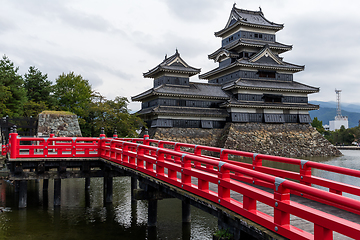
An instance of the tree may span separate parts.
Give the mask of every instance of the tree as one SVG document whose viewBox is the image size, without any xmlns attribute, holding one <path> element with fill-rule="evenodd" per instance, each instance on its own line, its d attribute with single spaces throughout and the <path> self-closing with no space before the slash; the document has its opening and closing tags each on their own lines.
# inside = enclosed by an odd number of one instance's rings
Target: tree
<svg viewBox="0 0 360 240">
<path fill-rule="evenodd" d="M 316 118 L 318 117 L 315 117 L 312 122 L 311 125 L 316 128 L 319 133 L 324 133 L 325 131 L 325 129 L 323 127 L 322 121 L 320 121 Z"/>
<path fill-rule="evenodd" d="M 23 112 L 23 105 L 26 101 L 26 91 L 23 85 L 23 80 L 22 76 L 17 73 L 19 68 L 14 66 L 14 63 L 11 62 L 5 54 L 0 61 L 0 118 L 6 115 L 18 117 L 18 116 L 22 116 Z"/>
<path fill-rule="evenodd" d="M 58 103 L 59 110 L 63 110 L 72 112 L 78 115 L 78 117 L 82 118 L 86 117 L 89 106 L 91 102 L 92 92 L 93 92 L 89 81 L 84 79 L 81 75 L 75 75 L 73 71 L 67 74 L 63 73 L 56 79 L 56 83 L 54 86 L 54 95 Z"/>
<path fill-rule="evenodd" d="M 39 104 L 42 102 L 48 106 L 54 105 L 52 97 L 50 94 L 52 90 L 51 81 L 47 80 L 47 74 L 42 74 L 42 72 L 38 69 L 33 66 L 30 66 L 27 73 L 24 76 L 24 86 L 27 91 L 27 96 L 28 100 Z"/>
<path fill-rule="evenodd" d="M 101 128 L 104 127 L 107 136 L 111 136 L 116 128 L 119 137 L 135 137 L 139 134 L 135 131 L 140 129 L 145 124 L 140 118 L 133 114 L 130 114 L 130 111 L 127 106 L 129 102 L 126 97 L 117 97 L 113 100 L 105 100 L 97 102 L 95 112 L 95 129 L 99 134 Z"/>
</svg>

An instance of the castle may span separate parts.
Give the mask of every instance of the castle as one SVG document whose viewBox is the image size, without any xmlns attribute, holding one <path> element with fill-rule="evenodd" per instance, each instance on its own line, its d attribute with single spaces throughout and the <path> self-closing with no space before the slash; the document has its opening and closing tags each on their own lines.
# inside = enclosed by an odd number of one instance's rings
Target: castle
<svg viewBox="0 0 360 240">
<path fill-rule="evenodd" d="M 304 66 L 294 64 L 284 61 L 280 54 L 291 50 L 293 46 L 280 43 L 276 41 L 276 33 L 284 28 L 283 24 L 274 23 L 266 19 L 262 11 L 251 11 L 236 8 L 234 4 L 227 22 L 222 30 L 215 32 L 215 36 L 221 38 L 221 47 L 214 52 L 208 55 L 208 58 L 219 64 L 217 68 L 202 74 L 198 77 L 208 81 L 203 83 L 189 81 L 189 77 L 200 73 L 200 69 L 191 66 L 182 58 L 177 49 L 174 55 L 167 57 L 157 66 L 143 74 L 144 78 L 153 78 L 153 88 L 132 97 L 132 101 L 142 101 L 142 109 L 136 113 L 147 123 L 150 130 L 167 128 L 170 135 L 170 128 L 197 129 L 223 129 L 230 124 L 251 124 L 258 127 L 256 124 L 264 125 L 269 124 L 293 124 L 292 129 L 296 126 L 303 125 L 309 126 L 311 119 L 308 111 L 319 109 L 319 105 L 308 104 L 308 94 L 319 92 L 319 88 L 310 86 L 294 81 L 293 74 L 304 70 Z M 218 141 L 211 144 L 220 145 Z"/>
</svg>

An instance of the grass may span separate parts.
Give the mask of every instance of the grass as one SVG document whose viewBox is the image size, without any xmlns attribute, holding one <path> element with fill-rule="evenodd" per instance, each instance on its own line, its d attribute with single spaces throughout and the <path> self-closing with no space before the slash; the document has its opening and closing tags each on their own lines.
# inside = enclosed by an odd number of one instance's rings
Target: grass
<svg viewBox="0 0 360 240">
<path fill-rule="evenodd" d="M 75 115 L 74 113 L 67 111 L 44 111 L 39 114 L 44 114 L 59 115 Z"/>
<path fill-rule="evenodd" d="M 232 239 L 233 235 L 232 237 L 232 234 L 229 233 L 228 229 L 219 229 L 214 235 L 220 239 Z"/>
</svg>

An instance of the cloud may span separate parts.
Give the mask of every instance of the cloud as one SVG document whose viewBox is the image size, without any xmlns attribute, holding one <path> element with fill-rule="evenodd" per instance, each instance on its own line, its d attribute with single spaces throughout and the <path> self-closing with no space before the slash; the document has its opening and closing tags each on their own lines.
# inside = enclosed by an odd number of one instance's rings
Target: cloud
<svg viewBox="0 0 360 240">
<path fill-rule="evenodd" d="M 214 0 L 195 0 L 197 1 L 189 0 L 174 1 L 172 0 L 164 0 L 164 2 L 167 6 L 171 13 L 170 15 L 178 17 L 181 21 L 192 22 L 202 22 L 207 21 L 213 19 L 217 9 L 219 5 L 218 1 Z"/>
<path fill-rule="evenodd" d="M 62 1 L 58 0 L 52 1 L 35 0 L 31 1 L 22 0 L 20 5 L 17 0 L 16 7 L 22 10 L 25 14 L 32 15 L 38 18 L 42 18 L 48 22 L 52 22 L 54 24 L 62 23 L 75 29 L 83 31 L 84 30 L 88 30 L 102 32 L 109 32 L 119 34 L 126 36 L 126 33 L 120 29 L 116 28 L 112 23 L 107 20 L 102 16 L 97 14 L 91 14 L 81 11 L 70 6 L 72 2 L 67 0 Z"/>
</svg>

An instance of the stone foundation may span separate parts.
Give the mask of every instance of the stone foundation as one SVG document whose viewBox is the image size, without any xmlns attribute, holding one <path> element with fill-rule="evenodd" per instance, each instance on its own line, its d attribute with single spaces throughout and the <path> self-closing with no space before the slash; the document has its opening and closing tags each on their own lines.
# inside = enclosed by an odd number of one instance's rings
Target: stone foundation
<svg viewBox="0 0 360 240">
<path fill-rule="evenodd" d="M 342 154 L 315 129 L 311 125 L 291 123 L 279 124 L 247 123 L 228 123 L 224 129 L 209 129 L 187 128 L 160 128 L 150 129 L 149 133 L 151 138 L 202 145 L 259 153 L 279 156 L 290 157 L 319 156 L 337 156 Z"/>
<path fill-rule="evenodd" d="M 52 129 L 54 130 L 55 137 L 80 137 L 82 136 L 77 117 L 77 115 L 73 114 L 66 114 L 59 112 L 52 111 L 48 113 L 44 112 L 39 114 L 38 119 L 38 137 L 45 136 L 49 136 Z"/>
</svg>

